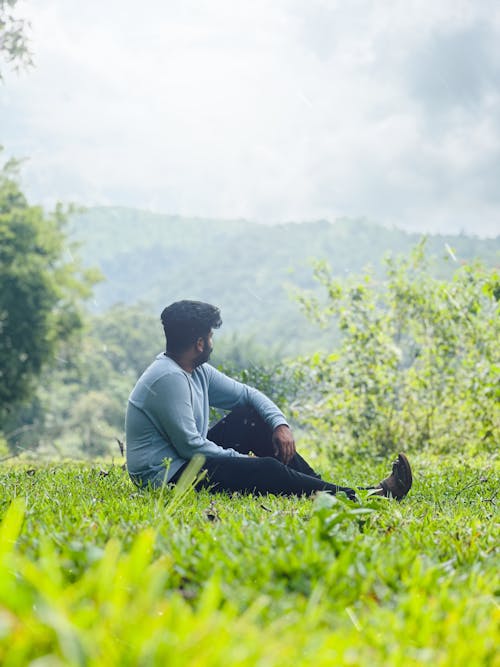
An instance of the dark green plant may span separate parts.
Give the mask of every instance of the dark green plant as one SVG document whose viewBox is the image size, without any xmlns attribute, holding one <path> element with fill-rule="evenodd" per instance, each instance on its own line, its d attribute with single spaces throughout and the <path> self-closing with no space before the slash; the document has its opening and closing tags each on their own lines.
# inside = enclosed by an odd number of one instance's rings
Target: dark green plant
<svg viewBox="0 0 500 667">
<path fill-rule="evenodd" d="M 40 207 L 30 205 L 19 187 L 17 180 L 17 163 L 9 160 L 0 170 L 0 428 L 7 412 L 19 402 L 28 398 L 33 392 L 36 380 L 45 366 L 53 362 L 62 343 L 69 340 L 82 326 L 81 302 L 90 295 L 91 286 L 96 280 L 95 273 L 81 268 L 72 256 L 73 245 L 68 242 L 65 232 L 67 212 L 59 205 L 52 214 L 46 214 Z"/>
</svg>

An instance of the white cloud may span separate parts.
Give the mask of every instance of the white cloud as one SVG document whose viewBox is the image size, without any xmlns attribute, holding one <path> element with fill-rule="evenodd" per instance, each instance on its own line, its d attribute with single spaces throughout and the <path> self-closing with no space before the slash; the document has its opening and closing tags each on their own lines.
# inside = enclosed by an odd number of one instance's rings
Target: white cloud
<svg viewBox="0 0 500 667">
<path fill-rule="evenodd" d="M 8 75 L 0 104 L 1 138 L 11 154 L 32 156 L 25 170 L 25 185 L 34 197 L 47 203 L 58 199 L 148 207 L 172 213 L 249 218 L 265 221 L 360 215 L 410 228 L 494 234 L 500 231 L 500 205 L 494 182 L 499 176 L 500 98 L 495 78 L 500 62 L 500 12 L 496 1 L 476 3 L 459 0 L 371 3 L 367 0 L 254 2 L 219 0 L 201 2 L 117 1 L 35 0 L 18 5 L 32 21 L 36 69 L 18 79 Z M 453 67 L 462 46 L 466 53 L 480 54 L 480 68 L 461 73 Z M 461 81 L 471 94 L 462 105 Z"/>
</svg>

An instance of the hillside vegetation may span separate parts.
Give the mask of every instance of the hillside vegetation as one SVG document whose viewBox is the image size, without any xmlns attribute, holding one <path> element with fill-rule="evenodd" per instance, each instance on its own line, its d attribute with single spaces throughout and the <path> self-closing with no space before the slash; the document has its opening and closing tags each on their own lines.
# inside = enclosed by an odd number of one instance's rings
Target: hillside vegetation
<svg viewBox="0 0 500 667">
<path fill-rule="evenodd" d="M 368 273 L 336 279 L 325 264 L 318 264 L 314 276 L 318 284 L 317 292 L 303 291 L 296 297 L 310 320 L 312 353 L 300 353 L 300 337 L 292 326 L 288 331 L 288 340 L 294 353 L 283 359 L 283 348 L 256 348 L 248 338 L 222 339 L 217 332 L 213 363 L 270 396 L 302 431 L 300 440 L 306 441 L 312 450 L 332 461 L 342 457 L 389 455 L 403 444 L 406 451 L 467 452 L 471 454 L 495 450 L 500 436 L 500 407 L 498 390 L 500 321 L 500 273 L 475 263 L 458 266 L 447 280 L 432 277 L 423 242 L 407 255 L 386 261 L 378 277 Z M 56 366 L 48 368 L 32 400 L 10 414 L 5 431 L 6 446 L 13 452 L 36 449 L 40 452 L 88 456 L 118 452 L 116 439 L 122 439 L 126 400 L 139 375 L 164 346 L 160 323 L 145 305 L 121 305 L 89 318 L 85 332 L 59 353 Z M 325 349 L 317 342 L 322 338 Z"/>
<path fill-rule="evenodd" d="M 133 304 L 140 301 L 149 304 L 149 312 L 157 316 L 163 307 L 174 300 L 192 298 L 215 303 L 222 308 L 225 332 L 235 332 L 244 337 L 254 336 L 263 345 L 279 343 L 287 353 L 295 353 L 298 349 L 313 351 L 322 340 L 318 333 L 303 317 L 290 295 L 294 288 L 315 289 L 312 267 L 314 260 L 327 260 L 335 276 L 340 277 L 358 273 L 370 264 L 377 275 L 383 274 L 382 262 L 386 253 L 407 254 L 422 236 L 384 227 L 360 220 L 319 221 L 301 224 L 290 223 L 263 225 L 241 220 L 193 219 L 162 215 L 124 208 L 92 208 L 72 219 L 73 237 L 81 242 L 81 255 L 87 264 L 99 267 L 106 279 L 95 288 L 94 310 L 101 313 L 115 303 Z M 451 237 L 431 236 L 427 242 L 428 256 L 436 258 L 432 269 L 437 277 L 450 276 L 456 266 L 446 248 L 446 244 L 453 250 L 459 264 L 479 257 L 488 265 L 498 265 L 500 258 L 500 238 L 484 240 L 460 235 Z"/>
<path fill-rule="evenodd" d="M 93 456 L 118 452 L 116 439 L 123 440 L 124 413 L 128 396 L 139 375 L 165 345 L 158 315 L 164 304 L 179 298 L 201 298 L 221 305 L 224 325 L 216 335 L 212 363 L 268 394 L 296 424 L 309 448 L 331 460 L 363 451 L 369 456 L 391 454 L 403 441 L 408 451 L 494 451 L 500 432 L 498 393 L 499 279 L 497 264 L 500 239 L 482 240 L 465 237 L 431 237 L 416 244 L 417 237 L 364 222 L 345 221 L 264 226 L 242 221 L 187 220 L 124 209 L 93 209 L 72 219 L 69 239 L 62 245 L 67 256 L 78 261 L 73 239 L 78 236 L 85 265 L 98 267 L 105 277 L 95 291 L 94 311 L 85 313 L 82 325 L 68 340 L 60 339 L 56 358 L 48 359 L 32 382 L 30 394 L 8 407 L 1 429 L 0 456 L 34 450 L 47 455 Z M 35 321 L 13 303 L 11 310 L 24 321 Z M 372 267 L 364 271 L 360 268 L 370 260 Z M 26 266 L 19 259 L 12 266 Z"/>
</svg>

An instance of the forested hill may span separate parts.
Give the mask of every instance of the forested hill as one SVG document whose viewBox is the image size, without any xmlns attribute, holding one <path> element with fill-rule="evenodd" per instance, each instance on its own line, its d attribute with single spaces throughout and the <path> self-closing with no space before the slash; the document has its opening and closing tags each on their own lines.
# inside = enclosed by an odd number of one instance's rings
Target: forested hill
<svg viewBox="0 0 500 667">
<path fill-rule="evenodd" d="M 263 225 L 241 220 L 219 220 L 170 216 L 125 208 L 93 208 L 73 217 L 71 224 L 73 237 L 82 242 L 81 254 L 86 264 L 98 266 L 107 279 L 95 288 L 95 309 L 100 312 L 119 302 L 129 304 L 145 301 L 156 314 L 169 302 L 183 298 L 194 298 L 216 303 L 222 307 L 225 333 L 238 330 L 240 334 L 255 335 L 262 343 L 269 343 L 278 336 L 282 340 L 291 334 L 297 339 L 309 336 L 311 331 L 288 293 L 291 286 L 311 288 L 315 285 L 312 275 L 312 260 L 327 259 L 336 275 L 359 272 L 368 265 L 379 271 L 386 253 L 406 253 L 419 242 L 420 236 L 358 220 L 325 221 Z M 459 235 L 450 237 L 430 236 L 427 243 L 429 254 L 436 257 L 436 272 L 449 273 L 452 263 L 444 245 L 452 247 L 459 262 L 479 258 L 489 265 L 500 263 L 500 237 L 486 240 Z"/>
</svg>

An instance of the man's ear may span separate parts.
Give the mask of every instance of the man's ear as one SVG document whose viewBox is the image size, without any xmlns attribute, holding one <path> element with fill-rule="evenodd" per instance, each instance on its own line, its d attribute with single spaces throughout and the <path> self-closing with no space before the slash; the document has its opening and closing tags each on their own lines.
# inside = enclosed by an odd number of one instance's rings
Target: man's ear
<svg viewBox="0 0 500 667">
<path fill-rule="evenodd" d="M 203 337 L 199 337 L 196 342 L 196 348 L 199 353 L 203 352 L 205 347 L 205 341 Z"/>
</svg>

